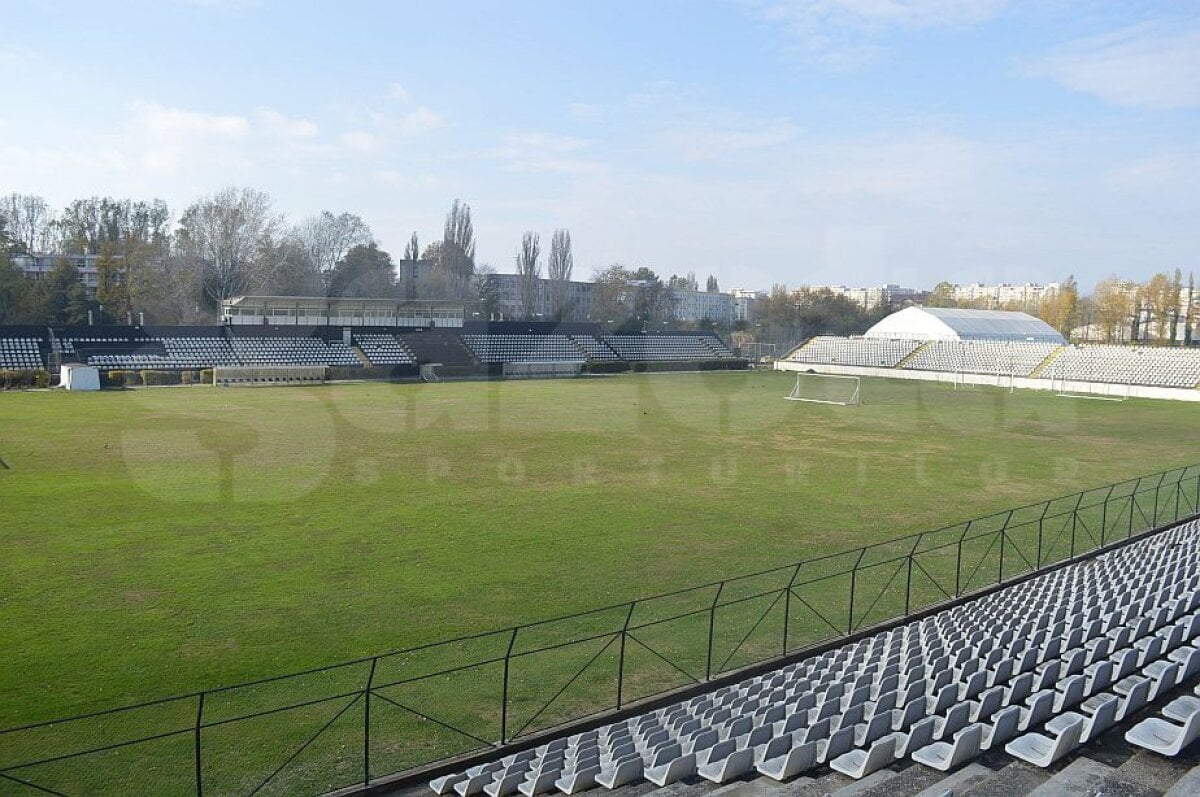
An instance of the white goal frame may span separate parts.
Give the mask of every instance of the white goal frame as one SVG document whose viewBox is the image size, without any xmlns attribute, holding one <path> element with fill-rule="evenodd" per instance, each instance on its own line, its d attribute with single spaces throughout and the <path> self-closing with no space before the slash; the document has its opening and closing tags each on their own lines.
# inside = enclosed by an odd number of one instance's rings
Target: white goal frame
<svg viewBox="0 0 1200 797">
<path fill-rule="evenodd" d="M 850 375 L 797 372 L 796 382 L 790 394 L 784 397 L 786 400 L 842 406 L 859 406 L 861 402 L 861 377 Z M 811 377 L 820 377 L 825 379 L 848 380 L 854 383 L 853 394 L 845 401 L 812 398 L 800 395 L 801 379 L 806 376 Z"/>
<path fill-rule="evenodd" d="M 1103 394 L 1097 393 L 1070 392 L 1067 388 L 1068 379 L 1062 373 L 1063 368 L 1059 368 L 1056 374 L 1052 379 L 1051 384 L 1055 397 L 1120 402 L 1126 401 L 1130 395 L 1130 385 L 1122 383 L 1097 383 L 1110 385 L 1114 389 L 1122 386 L 1126 389 L 1123 396 L 1118 392 L 1111 392 Z"/>
</svg>

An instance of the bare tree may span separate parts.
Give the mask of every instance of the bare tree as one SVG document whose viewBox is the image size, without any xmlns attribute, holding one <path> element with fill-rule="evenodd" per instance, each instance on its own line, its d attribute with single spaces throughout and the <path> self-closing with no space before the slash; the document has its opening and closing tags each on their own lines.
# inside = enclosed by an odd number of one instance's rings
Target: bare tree
<svg viewBox="0 0 1200 797">
<path fill-rule="evenodd" d="M 45 200 L 38 195 L 13 193 L 0 200 L 3 207 L 2 213 L 6 217 L 9 234 L 26 251 L 32 253 L 36 251 L 48 249 L 53 233 L 54 216 Z"/>
<path fill-rule="evenodd" d="M 204 293 L 218 310 L 225 299 L 259 289 L 271 279 L 278 261 L 272 254 L 273 244 L 283 224 L 282 218 L 274 212 L 270 198 L 266 193 L 248 188 L 241 189 L 230 187 L 195 202 L 182 213 L 177 234 L 180 253 L 196 273 Z"/>
<path fill-rule="evenodd" d="M 516 264 L 517 272 L 520 277 L 520 295 L 522 311 L 526 318 L 532 318 L 535 312 L 538 286 L 541 274 L 539 261 L 540 251 L 540 240 L 538 234 L 527 230 L 523 236 L 521 246 L 516 255 Z"/>
<path fill-rule="evenodd" d="M 419 259 L 420 255 L 418 236 L 414 230 L 409 241 L 406 245 L 403 257 L 406 260 L 410 260 L 414 261 Z"/>
<path fill-rule="evenodd" d="M 566 229 L 558 229 L 553 233 L 548 261 L 548 268 L 550 311 L 553 318 L 560 321 L 566 317 L 571 309 L 568 305 L 567 288 L 573 272 L 573 256 L 570 232 Z"/>
<path fill-rule="evenodd" d="M 445 219 L 439 266 L 445 273 L 453 294 L 458 298 L 464 298 L 468 292 L 475 264 L 475 243 L 470 206 L 455 199 Z"/>
<path fill-rule="evenodd" d="M 372 242 L 373 238 L 370 228 L 360 216 L 345 212 L 337 215 L 329 211 L 323 211 L 298 225 L 295 232 L 303 248 L 322 278 L 324 285 L 328 290 L 334 267 L 354 246 L 364 246 Z"/>
</svg>

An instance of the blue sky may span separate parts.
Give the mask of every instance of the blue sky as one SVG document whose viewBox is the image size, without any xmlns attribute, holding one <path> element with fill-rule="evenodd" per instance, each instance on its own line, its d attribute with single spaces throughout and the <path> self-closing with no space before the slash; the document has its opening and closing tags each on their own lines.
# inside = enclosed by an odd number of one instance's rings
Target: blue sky
<svg viewBox="0 0 1200 797">
<path fill-rule="evenodd" d="M 1052 281 L 1074 272 L 1086 286 L 1112 272 L 1140 280 L 1159 270 L 1200 267 L 1200 4 L 1020 2 L 997 0 L 747 0 L 727 2 L 283 2 L 220 0 L 85 3 L 0 1 L 3 115 L 0 119 L 0 190 L 40 193 L 54 204 L 94 194 L 166 199 L 177 213 L 193 198 L 232 184 L 266 189 L 292 220 L 325 209 L 360 213 L 386 248 L 398 253 L 412 230 L 431 241 L 451 200 L 459 196 L 474 208 L 479 259 L 507 272 L 522 231 L 571 228 L 579 276 L 613 262 L 718 277 L 723 288 L 833 283 L 931 285 L 937 281 Z"/>
</svg>

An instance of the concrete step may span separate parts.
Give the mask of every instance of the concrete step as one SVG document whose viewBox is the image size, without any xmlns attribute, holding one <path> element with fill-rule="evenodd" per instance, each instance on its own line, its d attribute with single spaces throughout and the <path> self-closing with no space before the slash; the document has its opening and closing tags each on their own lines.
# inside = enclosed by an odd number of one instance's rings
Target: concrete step
<svg viewBox="0 0 1200 797">
<path fill-rule="evenodd" d="M 979 784 L 993 776 L 994 771 L 980 764 L 972 763 L 954 772 L 947 774 L 925 767 L 913 767 L 926 773 L 935 778 L 933 782 L 925 788 L 915 793 L 914 797 L 941 797 L 948 793 L 955 795 L 963 794 L 973 786 Z"/>
<path fill-rule="evenodd" d="M 969 786 L 964 791 L 955 790 L 954 797 L 1013 797 L 1013 795 L 1026 795 L 1034 790 L 1050 779 L 1050 773 L 1022 762 L 1010 759 L 1009 763 L 988 777 Z"/>
<path fill-rule="evenodd" d="M 886 791 L 889 784 L 897 778 L 898 773 L 890 769 L 885 768 L 877 771 L 863 778 L 842 787 L 831 793 L 831 797 L 873 797 L 878 794 L 891 793 Z"/>
<path fill-rule="evenodd" d="M 1153 794 L 1162 794 L 1173 788 L 1178 781 L 1188 775 L 1190 769 L 1196 766 L 1198 758 L 1194 755 L 1172 759 L 1163 757 L 1145 750 L 1138 749 L 1113 773 L 1116 782 L 1139 786 Z"/>
<path fill-rule="evenodd" d="M 1181 778 L 1176 783 L 1163 797 L 1194 797 L 1194 795 L 1200 794 L 1200 764 L 1193 767 Z"/>
<path fill-rule="evenodd" d="M 1058 795 L 1083 797 L 1096 794 L 1099 784 L 1116 771 L 1113 767 L 1085 757 L 1080 757 L 1071 762 L 1059 771 L 1052 774 L 1048 780 L 1030 793 L 1029 797 L 1054 797 Z"/>
</svg>

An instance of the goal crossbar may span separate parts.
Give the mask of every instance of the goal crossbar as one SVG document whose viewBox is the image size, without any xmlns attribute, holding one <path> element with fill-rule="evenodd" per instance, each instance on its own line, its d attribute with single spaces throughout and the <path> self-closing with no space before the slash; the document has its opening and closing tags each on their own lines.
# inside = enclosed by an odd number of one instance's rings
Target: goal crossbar
<svg viewBox="0 0 1200 797">
<path fill-rule="evenodd" d="M 843 406 L 858 406 L 861 402 L 861 377 L 850 375 L 807 373 L 799 372 L 792 390 L 785 398 L 786 400 L 813 403 Z M 805 376 L 811 379 L 830 380 L 839 380 L 852 383 L 853 388 L 848 398 L 842 399 L 823 398 L 803 395 L 802 386 Z"/>
</svg>

